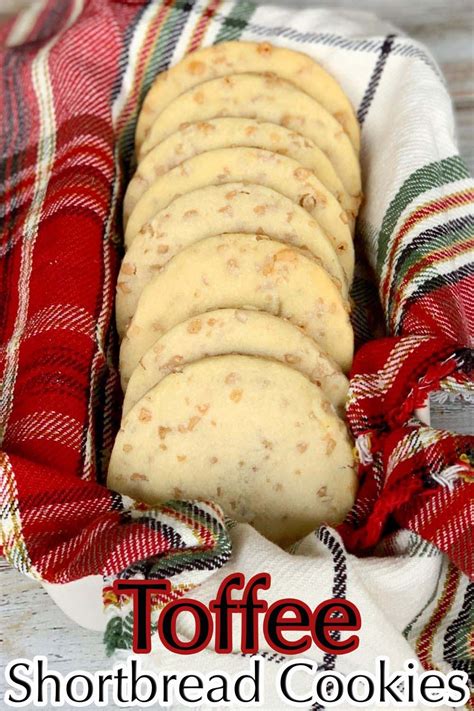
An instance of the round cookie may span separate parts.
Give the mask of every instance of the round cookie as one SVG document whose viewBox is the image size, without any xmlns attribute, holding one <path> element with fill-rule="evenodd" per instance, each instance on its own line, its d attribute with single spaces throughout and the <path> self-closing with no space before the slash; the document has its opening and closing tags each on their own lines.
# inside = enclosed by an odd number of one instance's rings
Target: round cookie
<svg viewBox="0 0 474 711">
<path fill-rule="evenodd" d="M 273 76 L 239 74 L 223 78 L 211 80 L 181 95 L 165 108 L 155 120 L 139 155 L 140 160 L 155 146 L 177 130 L 184 121 L 191 123 L 205 121 L 213 118 L 230 116 L 262 120 L 281 125 L 310 139 L 327 155 L 349 195 L 359 198 L 361 193 L 361 180 L 358 156 L 346 134 L 336 120 L 315 100 L 285 81 Z"/>
<path fill-rule="evenodd" d="M 266 311 L 288 319 L 316 341 L 325 352 L 346 372 L 350 367 L 353 353 L 353 335 L 348 313 L 349 306 L 330 277 L 317 263 L 293 248 L 276 241 L 249 235 L 233 234 L 213 237 L 198 242 L 177 254 L 147 286 L 142 293 L 134 316 L 121 345 L 120 356 L 120 368 L 123 385 L 127 382 L 142 357 L 158 338 L 177 324 L 193 316 L 219 308 L 249 308 Z"/>
<path fill-rule="evenodd" d="M 141 398 L 171 372 L 181 371 L 185 365 L 207 357 L 229 354 L 240 354 L 260 357 L 281 362 L 302 373 L 312 382 L 320 386 L 324 396 L 329 400 L 339 414 L 343 417 L 348 388 L 348 380 L 333 361 L 322 351 L 312 338 L 308 337 L 290 322 L 265 312 L 239 309 L 218 309 L 189 319 L 175 326 L 156 341 L 141 359 L 134 371 L 127 386 L 123 407 L 124 417 Z"/>
<path fill-rule="evenodd" d="M 174 198 L 202 187 L 240 181 L 266 186 L 286 196 L 309 212 L 327 234 L 338 254 L 345 272 L 351 282 L 354 263 L 353 243 L 347 216 L 335 198 L 320 182 L 313 173 L 292 159 L 262 149 L 228 148 L 211 151 L 197 155 L 181 164 L 165 175 L 158 178 L 137 203 L 129 219 L 125 233 L 125 243 L 128 248 L 138 234 L 146 232 L 151 218 L 171 203 Z"/>
<path fill-rule="evenodd" d="M 270 539 L 282 545 L 292 543 L 323 523 L 333 525 L 341 522 L 353 504 L 356 487 L 352 447 L 346 428 L 318 387 L 301 374 L 285 365 L 253 357 L 227 355 L 202 360 L 185 366 L 182 372 L 168 375 L 134 406 L 124 419 L 114 445 L 109 467 L 107 484 L 109 488 L 150 504 L 176 499 L 211 499 L 220 504 L 228 515 L 239 521 L 248 522 Z"/>
<path fill-rule="evenodd" d="M 347 280 L 335 250 L 330 241 L 317 222 L 301 207 L 274 190 L 258 185 L 238 183 L 231 183 L 218 186 L 208 186 L 178 197 L 151 219 L 148 229 L 134 240 L 123 259 L 117 285 L 116 308 L 116 319 L 119 336 L 123 336 L 135 312 L 139 297 L 146 285 L 173 256 L 186 247 L 202 239 L 224 233 L 246 233 L 263 235 L 308 250 L 335 281 L 346 299 L 348 295 Z"/>
<path fill-rule="evenodd" d="M 274 46 L 266 42 L 260 43 L 241 41 L 230 41 L 205 48 L 187 55 L 175 66 L 158 75 L 146 97 L 138 121 L 135 140 L 138 147 L 142 144 L 155 118 L 178 96 L 201 83 L 217 77 L 221 77 L 244 72 L 259 74 L 271 72 L 285 79 L 317 100 L 339 123 L 347 133 L 356 151 L 360 149 L 360 131 L 358 122 L 352 106 L 339 84 L 323 67 L 306 54 L 285 48 Z"/>
<path fill-rule="evenodd" d="M 181 163 L 197 154 L 216 149 L 230 147 L 246 147 L 261 148 L 290 157 L 315 174 L 322 183 L 336 198 L 349 215 L 351 227 L 355 223 L 360 201 L 349 196 L 331 163 L 323 151 L 307 138 L 276 124 L 248 119 L 229 117 L 183 125 L 157 145 L 143 158 L 127 188 L 124 200 L 123 214 L 125 226 L 136 203 L 157 177 L 163 175 Z"/>
</svg>

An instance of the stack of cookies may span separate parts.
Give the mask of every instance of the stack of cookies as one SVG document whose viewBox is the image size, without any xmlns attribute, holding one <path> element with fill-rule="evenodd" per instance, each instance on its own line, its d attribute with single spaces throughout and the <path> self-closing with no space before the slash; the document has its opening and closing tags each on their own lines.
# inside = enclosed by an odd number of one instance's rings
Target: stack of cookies
<svg viewBox="0 0 474 711">
<path fill-rule="evenodd" d="M 125 396 L 122 423 L 111 457 L 108 480 L 109 487 L 151 504 L 177 498 L 215 500 L 231 518 L 253 524 L 262 534 L 284 546 L 323 523 L 339 523 L 353 504 L 356 484 L 352 448 L 344 420 L 347 377 L 353 354 L 353 335 L 349 317 L 349 292 L 354 266 L 353 232 L 361 197 L 358 124 L 349 101 L 336 81 L 307 55 L 263 43 L 227 42 L 195 52 L 156 79 L 143 105 L 136 132 L 137 170 L 127 189 L 124 204 L 125 253 L 117 285 L 117 327 L 121 338 L 120 369 Z"/>
</svg>

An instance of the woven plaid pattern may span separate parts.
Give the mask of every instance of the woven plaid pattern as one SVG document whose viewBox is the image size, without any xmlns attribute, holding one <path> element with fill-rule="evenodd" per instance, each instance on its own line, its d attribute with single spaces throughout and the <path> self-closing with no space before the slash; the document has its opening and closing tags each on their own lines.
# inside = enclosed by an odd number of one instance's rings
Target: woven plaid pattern
<svg viewBox="0 0 474 711">
<path fill-rule="evenodd" d="M 336 19 L 324 10 L 312 15 L 256 7 L 246 2 L 164 0 L 160 2 L 96 0 L 38 2 L 21 20 L 1 28 L 1 192 L 0 404 L 2 541 L 5 556 L 22 572 L 52 582 L 64 582 L 97 572 L 107 576 L 106 600 L 112 613 L 108 631 L 110 648 L 126 645 L 127 625 L 109 586 L 115 575 L 168 575 L 175 585 L 173 595 L 191 589 L 230 559 L 231 542 L 219 509 L 209 502 L 174 503 L 153 509 L 106 490 L 103 483 L 120 407 L 113 313 L 113 291 L 121 249 L 120 200 L 133 167 L 133 138 L 138 109 L 155 75 L 199 45 L 240 38 L 273 41 L 311 54 L 338 77 L 357 109 L 362 132 L 366 200 L 359 223 L 359 246 L 364 246 L 368 263 L 359 262 L 353 290 L 355 305 L 353 320 L 359 345 L 386 329 L 393 337 L 364 343 L 355 359 L 348 414 L 360 461 L 361 488 L 356 505 L 341 530 L 344 543 L 351 551 L 369 552 L 396 523 L 433 543 L 455 563 L 446 586 L 453 602 L 442 606 L 445 651 L 435 658 L 420 654 L 428 667 L 441 659 L 453 666 L 466 659 L 466 642 L 447 642 L 466 627 L 465 580 L 458 569 L 473 574 L 472 514 L 472 438 L 435 431 L 415 421 L 413 412 L 428 391 L 448 377 L 464 385 L 472 384 L 473 294 L 473 185 L 456 150 L 449 101 L 436 65 L 423 48 L 395 33 L 365 36 L 353 18 Z M 420 613 L 407 636 L 416 645 L 433 621 Z M 410 70 L 417 79 L 415 89 L 405 81 Z M 370 280 L 375 273 L 379 297 Z M 334 563 L 334 580 L 342 573 Z"/>
<path fill-rule="evenodd" d="M 413 414 L 416 408 L 424 404 L 427 392 L 437 389 L 441 379 L 450 376 L 472 391 L 472 364 L 469 350 L 465 348 L 453 349 L 453 344 L 446 340 L 425 335 L 382 339 L 375 344 L 369 343 L 359 351 L 352 377 L 347 412 L 349 422 L 356 439 L 359 461 L 360 486 L 356 504 L 340 530 L 349 550 L 360 551 L 372 548 L 380 538 L 388 518 L 392 513 L 402 526 L 415 531 L 438 546 L 464 571 L 473 575 L 474 528 L 472 524 L 472 488 L 473 438 L 433 429 L 422 424 Z"/>
<path fill-rule="evenodd" d="M 205 560 L 207 574 L 227 561 L 231 549 L 220 509 L 204 502 L 172 505 L 157 512 L 104 488 L 107 462 L 117 424 L 120 401 L 113 316 L 113 297 L 119 259 L 117 219 L 123 182 L 114 130 L 114 111 L 117 104 L 129 32 L 144 7 L 76 1 L 38 5 L 20 22 L 3 29 L 2 73 L 2 204 L 0 329 L 2 389 L 0 399 L 2 543 L 7 559 L 24 573 L 53 582 L 65 582 L 96 573 L 115 574 L 136 561 L 163 557 L 170 571 L 180 572 L 184 566 L 183 549 Z"/>
</svg>

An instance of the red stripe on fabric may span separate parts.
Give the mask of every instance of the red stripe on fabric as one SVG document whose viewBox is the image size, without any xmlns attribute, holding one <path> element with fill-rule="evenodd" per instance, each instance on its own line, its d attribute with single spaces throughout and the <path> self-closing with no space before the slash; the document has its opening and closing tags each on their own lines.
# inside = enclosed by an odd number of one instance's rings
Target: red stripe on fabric
<svg viewBox="0 0 474 711">
<path fill-rule="evenodd" d="M 195 27 L 187 47 L 187 53 L 195 51 L 200 45 L 202 39 L 212 19 L 223 0 L 210 0 L 208 7 L 204 10 Z"/>
<path fill-rule="evenodd" d="M 474 238 L 448 245 L 419 258 L 416 263 L 405 273 L 403 279 L 404 283 L 409 284 L 414 283 L 417 274 L 425 270 L 428 278 L 429 273 L 427 268 L 435 261 L 438 266 L 445 260 L 449 260 L 453 259 L 458 255 L 466 254 L 472 249 L 474 249 Z M 396 290 L 392 303 L 394 313 L 398 310 L 401 301 L 405 298 L 403 287 Z"/>
<path fill-rule="evenodd" d="M 427 217 L 468 203 L 474 200 L 474 190 L 467 190 L 460 192 L 444 196 L 424 205 L 409 215 L 391 242 L 390 247 L 390 252 L 388 256 L 386 273 L 387 275 L 384 280 L 385 285 L 389 280 L 393 267 L 393 263 L 396 257 L 397 252 L 397 248 L 400 242 L 410 229 L 416 224 Z"/>
<path fill-rule="evenodd" d="M 82 146 L 69 149 L 70 150 L 61 151 L 56 162 L 56 167 L 60 168 L 71 159 L 73 160 L 77 159 L 87 161 L 92 157 L 98 158 L 101 165 L 108 167 L 109 165 L 109 154 L 107 150 L 94 146 Z"/>
<path fill-rule="evenodd" d="M 402 350 L 396 338 L 379 339 L 376 343 L 369 343 L 360 350 L 356 357 L 351 375 L 357 409 L 353 412 L 353 406 L 349 403 L 348 418 L 355 424 L 368 419 L 383 407 L 383 419 L 390 428 L 398 428 L 406 419 L 406 409 L 416 407 L 416 392 L 420 378 L 425 377 L 434 367 L 437 371 L 438 363 L 445 361 L 452 351 L 452 346 L 445 339 L 430 338 L 425 335 L 407 338 L 407 348 Z M 370 395 L 359 393 L 354 384 L 355 375 L 359 374 L 363 382 L 373 382 L 383 375 L 383 370 L 391 358 L 393 374 L 389 386 L 373 388 Z M 444 377 L 456 368 L 456 361 L 450 361 L 442 372 Z M 429 381 L 433 382 L 434 375 Z"/>
<path fill-rule="evenodd" d="M 473 348 L 474 344 L 474 300 L 472 296 L 474 292 L 474 275 L 469 274 L 463 277 L 458 278 L 454 284 L 446 283 L 436 288 L 436 290 L 425 295 L 418 296 L 404 305 L 404 310 L 399 327 L 399 331 L 404 333 L 425 335 L 429 333 L 449 338 L 453 344 Z"/>
<path fill-rule="evenodd" d="M 88 205 L 92 210 L 92 202 L 94 210 L 98 208 L 105 214 L 109 203 L 110 194 L 109 191 L 109 184 L 100 186 L 100 184 L 96 185 L 103 188 L 102 193 L 94 190 L 92 181 L 94 180 L 93 171 L 89 171 L 89 175 L 91 179 L 91 186 L 78 186 L 72 185 L 62 174 L 58 174 L 56 182 L 60 185 L 52 185 L 49 198 L 48 211 L 51 211 L 55 202 L 59 203 L 58 207 L 63 208 L 69 197 L 75 198 L 80 203 L 80 197 L 87 198 Z M 99 179 L 95 181 L 99 184 Z"/>
<path fill-rule="evenodd" d="M 113 132 L 109 129 L 104 132 L 104 122 L 94 115 L 89 114 L 83 117 L 79 125 L 76 120 L 66 120 L 58 127 L 56 135 L 56 148 L 58 155 L 55 165 L 60 167 L 69 155 L 61 153 L 61 149 L 72 143 L 76 146 L 69 149 L 71 157 L 84 155 L 85 161 L 89 155 L 101 157 L 104 161 L 108 160 L 108 149 L 114 146 L 114 139 Z M 27 123 L 25 126 L 30 144 L 20 150 L 8 152 L 5 169 L 6 181 L 2 186 L 2 199 L 7 207 L 12 198 L 14 198 L 17 205 L 21 194 L 33 189 L 35 181 L 35 171 L 38 155 L 38 143 L 30 143 L 35 138 L 33 129 L 38 129 L 34 121 L 31 125 Z M 105 148 L 100 148 L 89 143 L 82 143 L 79 147 L 77 144 L 80 136 L 99 137 Z M 14 145 L 14 137 L 10 134 L 8 138 L 10 145 Z M 13 157 L 16 164 L 15 171 L 12 171 Z M 14 177 L 16 182 L 10 187 L 9 182 Z M 18 181 L 18 176 L 24 173 L 27 174 Z M 7 224 L 7 219 L 3 219 L 3 226 Z M 37 101 L 32 94 L 32 100 Z M 25 201 L 28 196 L 24 195 Z"/>
<path fill-rule="evenodd" d="M 165 0 L 161 6 L 156 16 L 149 25 L 146 35 L 139 53 L 139 57 L 136 65 L 133 85 L 130 93 L 127 99 L 125 107 L 118 122 L 117 131 L 120 132 L 129 117 L 137 109 L 139 95 L 142 88 L 144 76 L 146 72 L 153 53 L 154 45 L 159 35 L 160 30 L 166 21 L 175 3 L 175 0 Z"/>
<path fill-rule="evenodd" d="M 59 116 L 56 138 L 56 148 L 58 153 L 75 145 L 86 151 L 90 148 L 99 150 L 98 144 L 106 151 L 113 150 L 115 145 L 115 134 L 110 121 L 110 107 L 108 103 L 102 102 L 103 104 L 97 112 L 93 112 L 94 107 L 91 107 L 91 111 L 86 112 L 79 102 L 77 112 L 72 115 Z"/>
<path fill-rule="evenodd" d="M 460 576 L 460 572 L 452 565 L 450 565 L 448 574 L 442 595 L 428 623 L 418 638 L 416 645 L 416 652 L 422 664 L 425 669 L 433 669 L 432 656 L 433 641 L 435 635 L 447 613 L 449 612 L 454 600 Z"/>
<path fill-rule="evenodd" d="M 79 215 L 76 206 L 82 195 L 91 200 L 94 192 L 80 184 L 62 191 L 63 207 L 48 218 L 41 221 L 37 236 L 32 266 L 32 276 L 29 283 L 29 320 L 42 309 L 55 305 L 66 314 L 69 307 L 74 307 L 89 315 L 94 323 L 100 302 L 97 295 L 103 291 L 103 219 L 106 213 L 105 195 L 100 197 L 102 216 L 91 210 Z M 39 410 L 49 409 L 81 422 L 87 422 L 88 408 L 90 365 L 97 348 L 94 338 L 78 336 L 65 329 L 51 332 L 23 340 L 20 347 L 17 374 L 14 385 L 13 409 L 10 419 L 11 426 L 20 419 Z M 21 441 L 19 453 L 7 430 L 4 440 L 9 449 L 49 466 L 57 466 L 68 472 L 81 473 L 84 453 L 79 445 L 74 451 L 54 439 Z M 75 373 L 79 388 L 79 398 L 75 390 L 59 388 L 49 394 L 32 391 L 30 380 L 30 371 L 36 361 L 41 360 L 43 376 L 48 373 L 52 382 L 68 374 L 67 364 L 60 366 L 52 357 L 50 363 L 44 362 L 43 355 L 52 339 L 54 343 L 53 354 L 71 347 L 81 355 L 81 370 Z M 44 209 L 48 212 L 53 209 L 59 196 L 53 188 Z M 108 246 L 112 269 L 117 270 L 118 259 L 112 247 Z M 97 367 L 105 368 L 102 358 L 102 365 L 98 362 Z M 30 388 L 24 387 L 27 380 Z"/>
<path fill-rule="evenodd" d="M 213 537 L 209 530 L 201 524 L 195 519 L 191 518 L 183 513 L 163 506 L 163 512 L 184 523 L 188 526 L 190 526 L 196 531 L 199 536 L 201 540 L 209 544 L 213 544 Z"/>
<path fill-rule="evenodd" d="M 419 499 L 411 501 L 397 512 L 395 518 L 401 526 L 415 532 L 424 539 L 430 541 L 450 558 L 452 562 L 472 580 L 474 580 L 474 561 L 472 553 L 474 549 L 474 528 L 472 524 L 472 483 L 466 483 L 460 478 L 451 489 L 443 485 L 436 489 L 428 500 L 423 501 Z M 455 442 L 458 450 L 457 455 L 453 453 L 451 461 L 456 461 L 463 446 Z M 469 449 L 469 438 L 465 437 L 461 440 L 465 443 L 465 448 Z"/>
</svg>

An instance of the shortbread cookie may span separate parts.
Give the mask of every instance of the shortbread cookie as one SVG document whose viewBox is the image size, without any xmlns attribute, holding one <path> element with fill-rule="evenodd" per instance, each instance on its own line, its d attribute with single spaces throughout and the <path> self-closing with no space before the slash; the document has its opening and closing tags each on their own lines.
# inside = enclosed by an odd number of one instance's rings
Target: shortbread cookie
<svg viewBox="0 0 474 711">
<path fill-rule="evenodd" d="M 304 208 L 318 222 L 333 244 L 339 256 L 343 267 L 350 281 L 354 262 L 352 235 L 348 223 L 348 217 L 335 198 L 321 183 L 313 173 L 292 159 L 262 149 L 226 148 L 199 154 L 188 160 L 165 175 L 158 178 L 137 203 L 129 219 L 125 234 L 125 242 L 128 248 L 140 232 L 146 232 L 150 221 L 158 212 L 169 205 L 176 197 L 206 186 L 239 181 L 261 185 L 276 190 Z"/>
<path fill-rule="evenodd" d="M 174 499 L 211 499 L 219 503 L 230 517 L 250 524 L 271 540 L 286 545 L 302 537 L 322 523 L 333 525 L 341 522 L 353 504 L 356 486 L 352 448 L 346 428 L 318 387 L 300 373 L 283 364 L 252 357 L 228 355 L 201 360 L 184 367 L 183 372 L 168 375 L 135 405 L 124 419 L 113 449 L 108 475 L 109 488 L 151 504 Z"/>
<path fill-rule="evenodd" d="M 294 248 L 275 241 L 247 235 L 235 234 L 213 237 L 200 241 L 177 254 L 147 286 L 142 293 L 133 319 L 121 346 L 120 363 L 122 383 L 126 383 L 142 357 L 158 338 L 177 324 L 193 316 L 219 308 L 253 308 L 287 318 L 315 340 L 326 353 L 346 372 L 350 367 L 353 353 L 353 335 L 348 313 L 349 307 L 338 288 L 321 266 Z"/>
<path fill-rule="evenodd" d="M 358 157 L 347 135 L 336 120 L 315 100 L 285 81 L 273 76 L 238 74 L 207 82 L 181 95 L 166 107 L 155 120 L 140 153 L 140 160 L 155 146 L 177 130 L 183 122 L 198 122 L 220 117 L 238 117 L 262 120 L 281 125 L 312 140 L 328 157 L 349 194 L 360 198 L 361 188 L 360 167 Z"/>
<path fill-rule="evenodd" d="M 141 359 L 128 384 L 123 405 L 124 417 L 141 398 L 171 372 L 181 371 L 185 365 L 207 357 L 229 354 L 240 354 L 260 357 L 281 362 L 297 370 L 318 386 L 340 415 L 344 415 L 344 407 L 347 395 L 348 381 L 336 364 L 323 352 L 313 339 L 307 336 L 298 328 L 288 321 L 265 312 L 239 309 L 219 309 L 189 319 L 175 326 L 154 343 Z"/>
<path fill-rule="evenodd" d="M 275 124 L 248 119 L 229 117 L 182 125 L 178 130 L 156 146 L 143 158 L 127 188 L 123 213 L 125 226 L 136 203 L 157 177 L 163 175 L 193 156 L 211 150 L 229 147 L 244 147 L 261 148 L 290 157 L 297 161 L 305 168 L 311 170 L 322 183 L 335 197 L 348 214 L 353 228 L 359 207 L 359 200 L 349 196 L 326 154 L 309 139 L 295 132 Z"/>
<path fill-rule="evenodd" d="M 260 43 L 241 41 L 232 41 L 205 48 L 187 55 L 171 69 L 158 75 L 144 102 L 138 121 L 135 140 L 138 147 L 142 144 L 155 118 L 178 96 L 201 83 L 216 78 L 244 72 L 260 74 L 270 72 L 282 77 L 317 100 L 334 117 L 347 133 L 357 153 L 360 146 L 360 131 L 358 122 L 351 103 L 334 77 L 308 55 L 286 48 L 274 46 L 266 42 Z"/>
<path fill-rule="evenodd" d="M 263 186 L 239 183 L 232 183 L 219 186 L 208 186 L 177 198 L 151 220 L 146 231 L 138 236 L 124 256 L 117 284 L 116 310 L 117 330 L 122 338 L 136 309 L 138 300 L 145 286 L 171 258 L 181 250 L 202 239 L 224 233 L 248 233 L 266 236 L 309 251 L 340 287 L 344 299 L 348 296 L 347 280 L 334 247 L 317 222 L 302 208 L 281 194 Z M 353 247 L 349 244 L 349 253 L 353 260 Z"/>
</svg>

